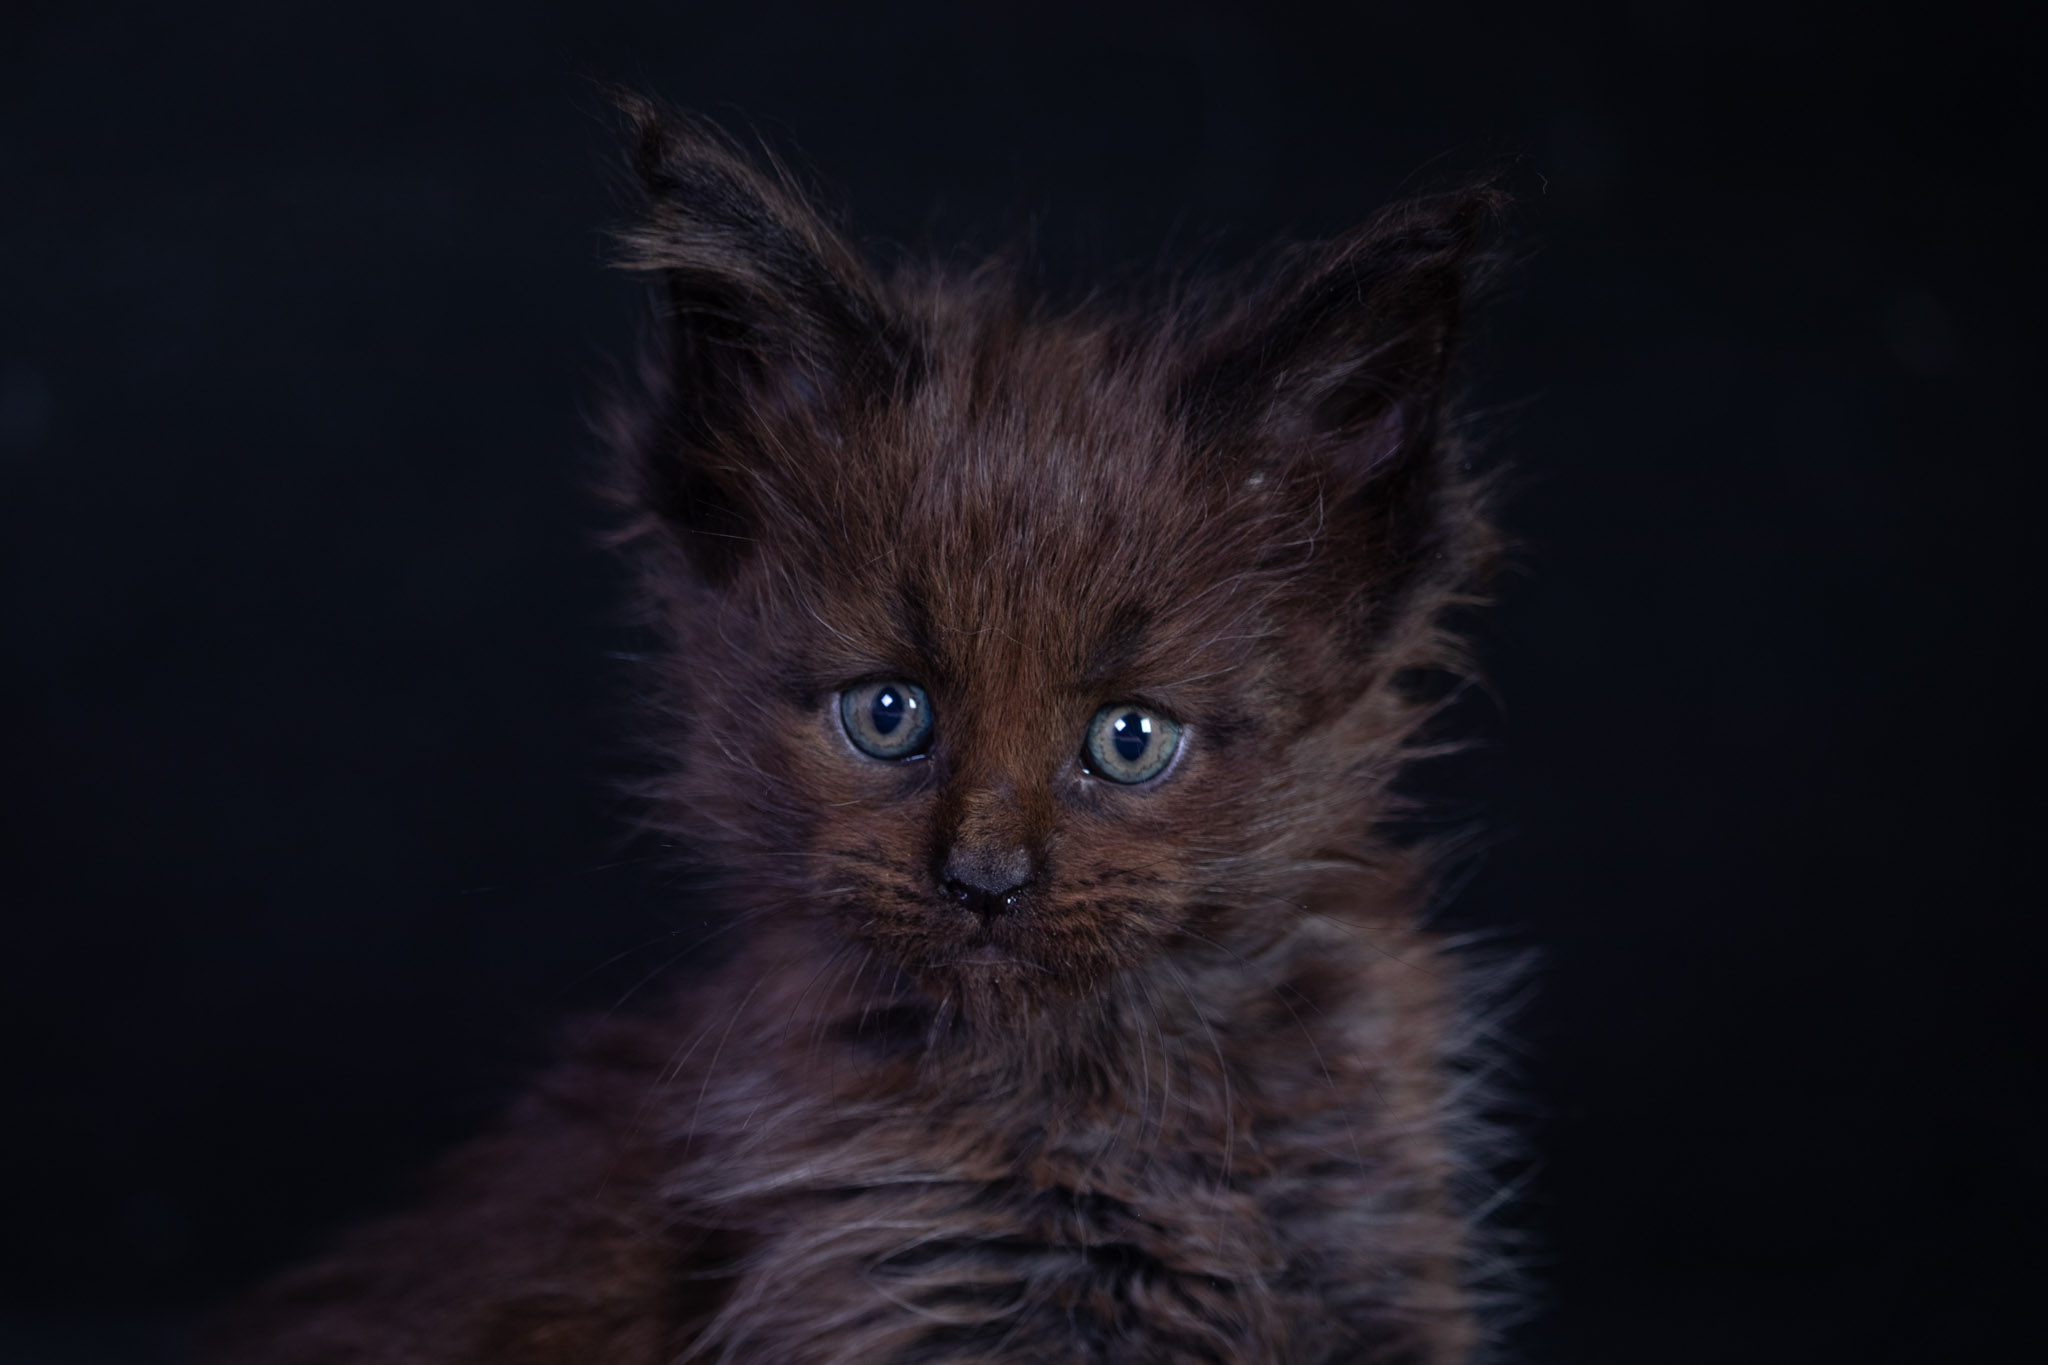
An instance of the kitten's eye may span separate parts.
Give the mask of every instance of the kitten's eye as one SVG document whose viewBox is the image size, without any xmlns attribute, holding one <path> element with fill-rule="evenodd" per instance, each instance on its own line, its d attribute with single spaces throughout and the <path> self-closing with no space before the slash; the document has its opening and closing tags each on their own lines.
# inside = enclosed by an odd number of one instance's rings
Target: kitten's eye
<svg viewBox="0 0 2048 1365">
<path fill-rule="evenodd" d="M 1104 708 L 1092 721 L 1087 734 L 1085 752 L 1088 770 L 1118 783 L 1137 784 L 1159 775 L 1169 765 L 1180 744 L 1181 726 L 1152 710 L 1127 703 Z"/>
<path fill-rule="evenodd" d="M 927 746 L 932 726 L 930 706 L 923 689 L 899 679 L 861 684 L 845 689 L 840 695 L 840 716 L 845 731 L 856 746 L 869 755 L 883 759 L 898 760 L 919 756 Z"/>
</svg>

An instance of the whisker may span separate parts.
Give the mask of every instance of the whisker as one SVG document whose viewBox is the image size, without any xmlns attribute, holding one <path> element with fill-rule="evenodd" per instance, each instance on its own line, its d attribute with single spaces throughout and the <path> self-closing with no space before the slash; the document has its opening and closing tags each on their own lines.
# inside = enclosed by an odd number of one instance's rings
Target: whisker
<svg viewBox="0 0 2048 1365">
<path fill-rule="evenodd" d="M 704 1101 L 730 1033 L 763 983 L 758 979 L 730 1014 L 718 1045 L 706 1067 L 683 1146 L 687 1149 L 693 1141 Z M 698 1041 L 709 1032 L 708 1026 Z"/>
</svg>

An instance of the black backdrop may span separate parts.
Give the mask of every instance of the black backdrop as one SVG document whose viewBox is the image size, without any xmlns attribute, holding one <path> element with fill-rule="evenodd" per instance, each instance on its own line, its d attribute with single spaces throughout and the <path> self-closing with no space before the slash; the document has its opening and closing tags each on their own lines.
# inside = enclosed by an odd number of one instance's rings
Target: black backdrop
<svg viewBox="0 0 2048 1365">
<path fill-rule="evenodd" d="M 1272 235 L 1332 232 L 1418 179 L 1506 163 L 1526 260 L 1490 311 L 1475 359 L 1490 444 L 1521 471 L 1511 516 L 1525 565 L 1481 636 L 1501 705 L 1468 716 L 1490 748 L 1446 780 L 1492 832 L 1453 918 L 1505 929 L 1548 955 L 1521 1076 L 1542 1160 L 1519 1217 L 1540 1239 L 1550 1310 L 1517 1335 L 1530 1359 L 1564 1362 L 1983 1359 L 2040 1288 L 2039 1071 L 2021 1021 L 2041 939 L 2026 861 L 2041 813 L 2030 631 L 2039 283 L 2037 30 L 1950 5 L 1917 16 L 1679 0 L 1574 8 L 1395 3 L 1330 14 L 1265 6 L 573 5 L 286 5 L 36 6 L 11 10 L 0 45 L 0 548 L 4 1101 L 0 1101 L 0 1361 L 170 1360 L 182 1321 L 403 1193 L 431 1154 L 485 1122 L 567 1013 L 614 998 L 660 956 L 599 964 L 700 914 L 619 845 L 616 586 L 587 496 L 589 382 L 632 338 L 634 291 L 601 267 L 613 153 L 589 78 L 619 79 L 766 130 L 812 162 L 876 239 L 985 247 L 1030 234 L 1051 279 L 1151 258 L 1169 238 L 1227 259 Z"/>
</svg>

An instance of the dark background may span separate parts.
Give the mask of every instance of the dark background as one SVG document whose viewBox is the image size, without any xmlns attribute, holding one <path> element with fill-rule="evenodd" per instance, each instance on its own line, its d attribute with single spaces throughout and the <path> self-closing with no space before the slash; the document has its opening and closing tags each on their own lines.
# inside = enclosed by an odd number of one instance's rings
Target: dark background
<svg viewBox="0 0 2048 1365">
<path fill-rule="evenodd" d="M 1331 233 L 1413 183 L 1505 165 L 1525 260 L 1488 312 L 1472 364 L 1490 446 L 1521 472 L 1511 512 L 1524 567 L 1480 636 L 1501 704 L 1466 715 L 1489 749 L 1445 781 L 1483 811 L 1492 847 L 1451 913 L 1546 953 L 1520 1076 L 1541 1161 L 1517 1219 L 1537 1236 L 1548 1309 L 1515 1336 L 1536 1362 L 1987 1360 L 2042 1291 L 2040 1066 L 2023 1024 L 2040 952 L 2037 623 L 2040 327 L 2039 30 L 1959 5 L 1908 16 L 1721 1 L 1577 7 L 1384 4 L 1335 15 L 1265 6 L 295 5 L 27 6 L 0 24 L 0 1031 L 0 1362 L 166 1361 L 186 1320 L 405 1193 L 432 1154 L 486 1122 L 569 1012 L 612 1001 L 677 941 L 601 963 L 702 917 L 621 842 L 618 572 L 593 545 L 591 385 L 634 335 L 634 288 L 603 267 L 615 153 L 589 77 L 619 79 L 765 130 L 812 162 L 874 239 L 987 249 L 1030 232 L 1051 280 L 1151 259 L 1168 239 L 1226 260 L 1277 234 Z"/>
</svg>

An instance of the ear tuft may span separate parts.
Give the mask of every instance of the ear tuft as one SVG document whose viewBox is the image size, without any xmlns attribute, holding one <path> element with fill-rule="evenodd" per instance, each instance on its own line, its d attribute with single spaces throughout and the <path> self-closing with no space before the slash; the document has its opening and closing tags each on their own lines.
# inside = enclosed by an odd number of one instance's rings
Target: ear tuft
<svg viewBox="0 0 2048 1365">
<path fill-rule="evenodd" d="M 1329 594 L 1325 609 L 1343 638 L 1377 657 L 1429 661 L 1446 638 L 1433 623 L 1489 575 L 1499 545 L 1484 514 L 1482 488 L 1462 467 L 1446 428 L 1451 362 L 1466 306 L 1489 259 L 1483 245 L 1487 226 L 1504 208 L 1504 195 L 1482 186 L 1398 204 L 1348 235 L 1289 254 L 1209 326 L 1179 392 L 1192 457 L 1240 487 L 1250 485 L 1314 529 L 1300 541 L 1319 562 Z"/>
<path fill-rule="evenodd" d="M 1251 446 L 1257 458 L 1312 451 L 1338 486 L 1354 488 L 1426 456 L 1437 440 L 1450 357 L 1477 270 L 1484 227 L 1502 210 L 1505 196 L 1485 185 L 1398 204 L 1346 236 L 1297 251 L 1215 330 L 1185 387 L 1190 433 L 1198 447 L 1241 458 Z"/>
<path fill-rule="evenodd" d="M 613 94 L 628 126 L 629 157 L 637 188 L 636 221 L 618 235 L 621 266 L 654 282 L 658 319 L 643 372 L 653 419 L 632 424 L 638 504 L 680 535 L 693 560 L 713 578 L 727 572 L 760 512 L 758 493 L 790 472 L 779 465 L 818 456 L 866 405 L 886 400 L 909 381 L 918 352 L 913 328 L 892 313 L 868 264 L 773 157 L 751 158 L 716 125 L 633 94 Z"/>
</svg>

